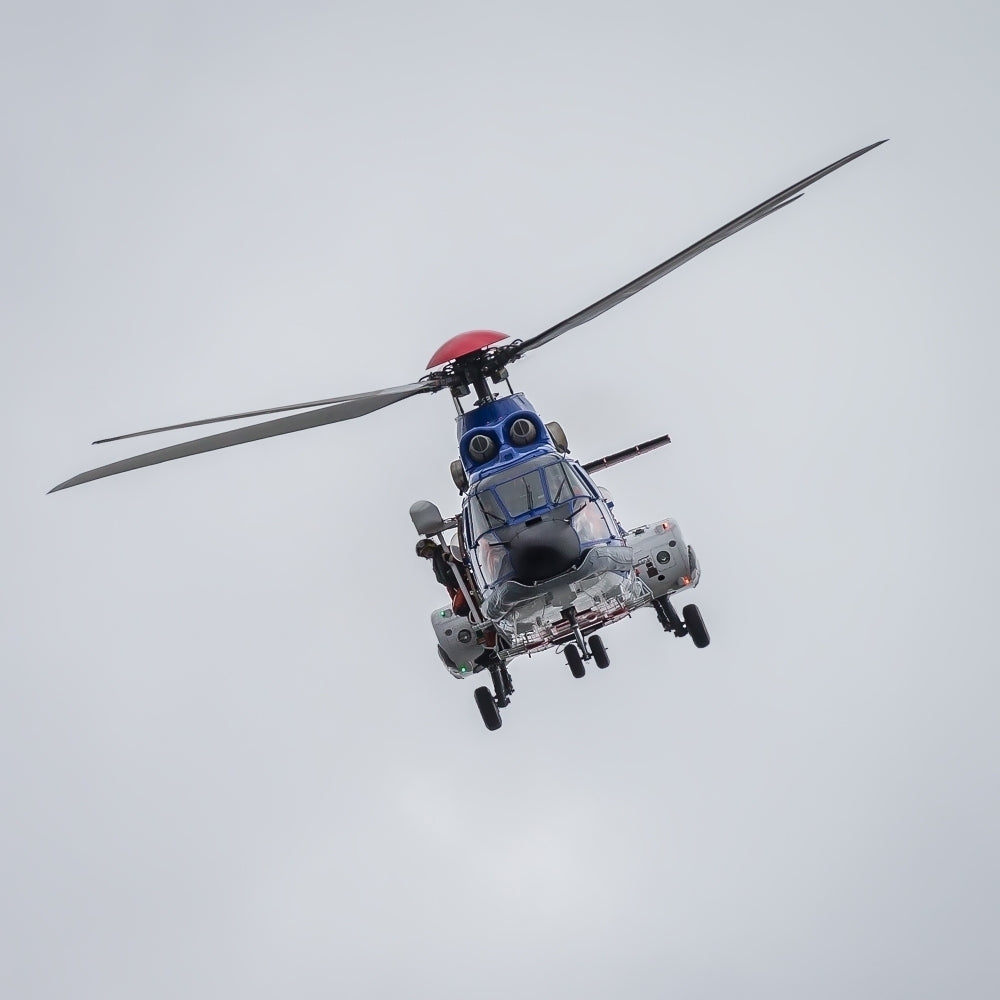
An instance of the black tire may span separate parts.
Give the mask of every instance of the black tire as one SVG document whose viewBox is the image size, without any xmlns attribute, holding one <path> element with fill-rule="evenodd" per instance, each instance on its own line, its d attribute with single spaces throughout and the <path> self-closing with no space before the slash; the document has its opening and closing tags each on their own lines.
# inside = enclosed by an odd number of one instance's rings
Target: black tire
<svg viewBox="0 0 1000 1000">
<path fill-rule="evenodd" d="M 599 635 L 594 634 L 589 637 L 588 642 L 590 649 L 597 667 L 601 669 L 607 668 L 611 662 L 602 639 Z"/>
<path fill-rule="evenodd" d="M 582 657 L 580 650 L 576 645 L 571 643 L 566 647 L 565 652 L 566 659 L 573 677 L 578 679 L 584 677 L 586 672 Z"/>
<path fill-rule="evenodd" d="M 474 696 L 482 718 L 487 729 L 491 731 L 498 730 L 502 724 L 502 720 L 491 690 L 485 686 L 475 689 Z"/>
<path fill-rule="evenodd" d="M 684 622 L 694 644 L 698 648 L 706 648 L 710 642 L 710 637 L 700 612 L 696 605 L 692 604 L 684 607 L 682 612 Z"/>
</svg>

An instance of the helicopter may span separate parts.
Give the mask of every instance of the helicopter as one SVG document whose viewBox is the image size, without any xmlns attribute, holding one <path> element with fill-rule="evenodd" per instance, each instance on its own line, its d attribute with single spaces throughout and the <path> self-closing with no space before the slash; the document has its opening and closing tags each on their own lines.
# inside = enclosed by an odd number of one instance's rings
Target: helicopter
<svg viewBox="0 0 1000 1000">
<path fill-rule="evenodd" d="M 590 662 L 604 670 L 611 661 L 599 631 L 645 607 L 653 609 L 664 631 L 678 638 L 690 637 L 697 648 L 709 646 L 710 636 L 697 604 L 674 608 L 676 596 L 699 585 L 701 566 L 675 520 L 666 517 L 628 530 L 619 522 L 611 496 L 593 480 L 596 473 L 670 443 L 667 434 L 586 463 L 571 458 L 567 438 L 559 422 L 543 420 L 523 393 L 513 391 L 508 368 L 524 356 L 597 317 L 721 241 L 798 200 L 807 187 L 887 141 L 882 139 L 847 155 L 771 197 L 640 276 L 542 332 L 523 340 L 492 330 L 470 330 L 450 338 L 435 351 L 419 381 L 378 390 L 179 423 L 101 439 L 94 444 L 291 411 L 299 412 L 154 450 L 84 472 L 55 486 L 50 493 L 124 472 L 243 443 L 360 417 L 415 396 L 449 391 L 456 411 L 458 458 L 451 463 L 451 478 L 461 497 L 459 513 L 445 518 L 430 500 L 413 503 L 409 515 L 418 534 L 417 555 L 430 560 L 436 580 L 446 588 L 450 602 L 430 614 L 438 655 L 450 674 L 459 678 L 486 673 L 492 683 L 475 688 L 474 699 L 487 730 L 498 731 L 514 690 L 509 665 L 514 658 L 560 649 L 574 678 L 583 678 Z"/>
</svg>

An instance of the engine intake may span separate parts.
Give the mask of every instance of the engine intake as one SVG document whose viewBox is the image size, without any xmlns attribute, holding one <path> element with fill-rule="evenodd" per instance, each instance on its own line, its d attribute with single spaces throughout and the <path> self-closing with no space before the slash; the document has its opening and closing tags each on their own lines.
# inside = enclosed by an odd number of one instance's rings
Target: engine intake
<svg viewBox="0 0 1000 1000">
<path fill-rule="evenodd" d="M 482 433 L 474 435 L 469 441 L 468 446 L 468 451 L 471 459 L 478 463 L 483 463 L 491 459 L 497 454 L 498 448 L 496 440 L 491 436 Z"/>
<path fill-rule="evenodd" d="M 524 417 L 520 417 L 513 421 L 508 430 L 508 438 L 511 443 L 516 446 L 522 446 L 530 444 L 536 440 L 538 436 L 538 430 L 534 423 L 530 420 Z"/>
</svg>

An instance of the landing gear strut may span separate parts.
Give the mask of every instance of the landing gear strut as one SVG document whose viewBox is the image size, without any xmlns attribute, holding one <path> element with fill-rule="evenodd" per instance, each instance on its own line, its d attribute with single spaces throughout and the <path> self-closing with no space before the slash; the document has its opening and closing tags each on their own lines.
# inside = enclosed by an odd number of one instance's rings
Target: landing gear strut
<svg viewBox="0 0 1000 1000">
<path fill-rule="evenodd" d="M 696 605 L 692 604 L 685 606 L 682 611 L 682 617 L 677 614 L 668 597 L 664 596 L 655 600 L 653 604 L 658 618 L 665 631 L 670 632 L 679 638 L 689 635 L 697 648 L 703 648 L 708 646 L 710 642 L 710 637 L 699 609 Z"/>
<path fill-rule="evenodd" d="M 495 692 L 495 699 L 498 707 L 502 708 L 507 706 L 514 691 L 511 677 L 506 667 L 495 655 L 488 665 Z"/>
<path fill-rule="evenodd" d="M 576 678 L 583 678 L 586 672 L 585 661 L 592 659 L 600 670 L 609 667 L 610 660 L 602 639 L 598 634 L 592 634 L 586 642 L 578 623 L 575 608 L 571 607 L 563 610 L 563 617 L 569 624 L 572 630 L 575 642 L 570 642 L 566 647 L 564 652 L 572 675 Z"/>
<path fill-rule="evenodd" d="M 486 665 L 491 675 L 494 691 L 485 686 L 475 689 L 474 696 L 482 718 L 488 730 L 495 731 L 501 727 L 502 721 L 499 710 L 507 706 L 514 691 L 511 677 L 504 663 L 495 652 L 491 652 L 490 658 Z"/>
</svg>

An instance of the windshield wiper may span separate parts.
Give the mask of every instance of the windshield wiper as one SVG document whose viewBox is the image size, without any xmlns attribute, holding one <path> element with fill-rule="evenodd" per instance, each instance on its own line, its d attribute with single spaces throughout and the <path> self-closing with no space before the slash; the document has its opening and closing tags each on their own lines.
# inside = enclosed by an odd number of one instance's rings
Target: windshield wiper
<svg viewBox="0 0 1000 1000">
<path fill-rule="evenodd" d="M 559 503 L 563 490 L 567 486 L 569 481 L 565 470 L 561 466 L 559 470 L 562 476 L 562 481 L 553 499 L 553 505 Z"/>
</svg>

